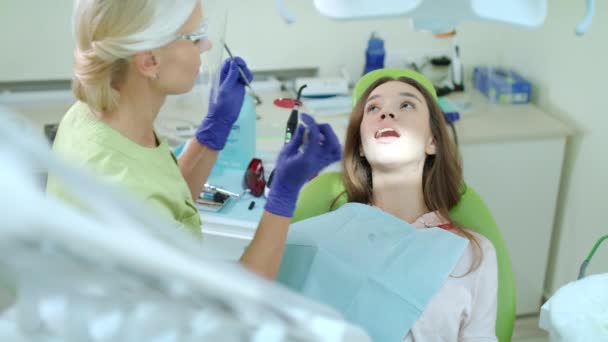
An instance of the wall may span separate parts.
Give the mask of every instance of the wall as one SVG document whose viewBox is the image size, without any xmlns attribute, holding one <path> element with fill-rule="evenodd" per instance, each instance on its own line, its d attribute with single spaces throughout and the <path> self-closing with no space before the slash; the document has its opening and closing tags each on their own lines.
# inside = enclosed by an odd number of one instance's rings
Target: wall
<svg viewBox="0 0 608 342">
<path fill-rule="evenodd" d="M 71 31 L 71 16 L 73 1 L 66 0 L 41 1 L 37 0 L 0 0 L 0 82 L 15 81 L 70 79 L 73 62 L 73 47 Z"/>
<path fill-rule="evenodd" d="M 317 13 L 311 0 L 286 0 L 286 4 L 297 16 L 297 23 L 289 26 L 283 22 L 274 6 L 274 0 L 221 0 L 231 2 L 226 33 L 226 39 L 233 53 L 243 56 L 254 70 L 300 67 L 319 67 L 322 74 L 337 76 L 342 65 L 356 78 L 363 70 L 365 46 L 372 31 L 378 32 L 386 41 L 386 47 L 401 54 L 411 52 L 418 54 L 422 51 L 444 51 L 449 46 L 447 41 L 430 38 L 428 34 L 412 32 L 409 21 L 403 18 L 397 18 L 351 22 L 339 22 L 330 20 Z M 3 52 L 0 58 L 0 82 L 17 81 L 70 79 L 73 62 L 73 45 L 71 31 L 72 0 L 39 1 L 35 0 L 0 0 L 0 41 L 3 45 Z"/>
<path fill-rule="evenodd" d="M 464 38 L 462 46 L 465 63 L 492 63 L 492 54 L 497 62 L 516 68 L 534 83 L 534 102 L 547 111 L 576 127 L 579 133 L 570 140 L 565 162 L 554 234 L 552 238 L 554 243 L 550 255 L 550 262 L 547 275 L 546 294 L 550 295 L 563 284 L 576 279 L 578 268 L 600 236 L 608 234 L 605 220 L 608 204 L 605 195 L 608 191 L 608 136 L 605 132 L 608 127 L 608 111 L 605 104 L 606 79 L 608 75 L 606 60 L 608 53 L 608 1 L 597 1 L 596 15 L 590 29 L 584 37 L 574 36 L 574 26 L 584 16 L 584 1 L 552 0 L 549 4 L 549 13 L 545 25 L 540 29 L 531 31 L 504 26 L 497 27 L 492 30 L 485 30 L 483 25 L 471 24 L 463 25 L 461 33 Z M 598 251 L 587 273 L 608 273 L 608 243 Z M 487 49 L 495 50 L 488 55 Z"/>
</svg>

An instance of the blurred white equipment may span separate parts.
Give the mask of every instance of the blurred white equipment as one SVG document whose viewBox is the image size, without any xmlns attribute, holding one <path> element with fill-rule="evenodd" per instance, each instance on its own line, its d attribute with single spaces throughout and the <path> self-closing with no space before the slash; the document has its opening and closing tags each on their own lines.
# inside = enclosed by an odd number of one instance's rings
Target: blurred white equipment
<svg viewBox="0 0 608 342">
<path fill-rule="evenodd" d="M 559 289 L 549 301 L 542 306 L 539 326 L 550 333 L 550 341 L 555 342 L 583 342 L 592 341 L 597 342 L 608 341 L 608 273 L 590 276 L 578 281 L 572 282 Z"/>
<path fill-rule="evenodd" d="M 537 27 L 543 24 L 547 13 L 547 0 L 407 0 L 364 0 L 354 2 L 350 0 L 313 0 L 318 12 L 328 17 L 336 19 L 358 19 L 379 17 L 404 16 L 411 18 L 414 28 L 418 30 L 430 31 L 434 33 L 443 33 L 453 31 L 460 22 L 472 20 L 489 20 L 529 27 Z"/>
<path fill-rule="evenodd" d="M 587 258 L 581 266 L 578 280 L 570 283 L 561 288 L 542 306 L 540 319 L 539 323 L 540 327 L 548 331 L 552 342 L 583 342 L 592 341 L 597 342 L 608 341 L 608 273 L 585 277 L 586 268 L 601 243 L 608 239 L 608 234 L 598 240 Z"/>
<path fill-rule="evenodd" d="M 0 258 L 7 267 L 0 267 L 0 285 L 10 279 L 17 294 L 14 304 L 0 318 L 0 341 L 104 341 L 369 341 L 367 335 L 360 329 L 346 323 L 330 309 L 312 302 L 270 282 L 260 279 L 236 264 L 211 262 L 206 258 L 199 243 L 128 196 L 107 187 L 56 159 L 41 138 L 26 134 L 10 121 L 11 115 L 0 110 L 0 241 Z M 79 211 L 46 195 L 34 179 L 34 171 L 47 170 L 60 178 L 75 200 L 89 210 Z"/>
<path fill-rule="evenodd" d="M 542 0 L 360 0 L 356 1 L 348 0 L 314 0 L 314 4 L 320 13 L 328 17 L 336 19 L 358 19 L 384 17 L 405 16 L 411 18 L 415 29 L 437 33 L 452 32 L 460 22 L 472 20 L 484 20 L 493 21 L 533 28 L 538 27 L 544 23 L 547 13 L 548 0 Z M 581 35 L 588 31 L 595 9 L 595 0 L 587 0 L 587 14 L 576 28 L 576 34 Z M 295 16 L 284 7 L 283 0 L 275 0 L 279 12 L 286 22 L 291 23 L 295 22 Z"/>
</svg>

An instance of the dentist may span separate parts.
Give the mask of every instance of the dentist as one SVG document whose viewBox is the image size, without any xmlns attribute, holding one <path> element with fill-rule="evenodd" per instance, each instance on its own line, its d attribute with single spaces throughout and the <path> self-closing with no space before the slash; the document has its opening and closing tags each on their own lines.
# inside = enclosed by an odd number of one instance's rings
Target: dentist
<svg viewBox="0 0 608 342">
<path fill-rule="evenodd" d="M 200 235 L 201 218 L 193 200 L 201 191 L 240 111 L 244 99 L 245 83 L 237 68 L 242 68 L 250 81 L 253 76 L 241 58 L 227 59 L 221 70 L 217 101 L 212 103 L 191 144 L 178 161 L 165 142 L 158 139 L 152 126 L 168 95 L 185 93 L 193 88 L 200 65 L 200 54 L 212 48 L 208 39 L 201 0 L 76 0 L 73 21 L 76 42 L 73 90 L 78 101 L 69 109 L 62 120 L 53 147 L 56 153 L 94 173 L 104 180 L 125 189 L 174 221 L 176 226 Z M 280 153 L 269 198 L 253 240 L 241 258 L 241 263 L 261 276 L 274 279 L 279 268 L 289 225 L 300 189 L 308 179 L 341 157 L 341 149 L 337 138 L 329 125 L 316 123 L 311 117 L 303 114 L 302 118 L 308 129 L 308 142 L 303 145 L 304 127 L 300 126 L 292 140 Z M 47 186 L 47 193 L 71 201 L 70 196 L 51 174 Z"/>
</svg>

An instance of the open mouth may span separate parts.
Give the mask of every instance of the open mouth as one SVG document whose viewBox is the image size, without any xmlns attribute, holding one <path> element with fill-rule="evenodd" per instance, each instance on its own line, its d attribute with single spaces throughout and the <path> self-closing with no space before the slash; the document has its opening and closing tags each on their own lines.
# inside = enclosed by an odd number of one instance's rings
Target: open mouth
<svg viewBox="0 0 608 342">
<path fill-rule="evenodd" d="M 375 134 L 375 139 L 384 142 L 391 142 L 399 138 L 400 136 L 399 132 L 391 128 L 385 128 L 378 130 Z"/>
</svg>

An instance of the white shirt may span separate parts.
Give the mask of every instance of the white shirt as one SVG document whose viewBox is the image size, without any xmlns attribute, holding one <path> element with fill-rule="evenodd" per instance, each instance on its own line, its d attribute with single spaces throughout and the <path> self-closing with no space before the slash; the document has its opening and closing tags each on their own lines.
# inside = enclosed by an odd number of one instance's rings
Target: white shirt
<svg viewBox="0 0 608 342">
<path fill-rule="evenodd" d="M 442 342 L 447 341 L 476 342 L 497 341 L 495 331 L 497 308 L 497 290 L 498 282 L 497 263 L 495 250 L 491 242 L 481 235 L 473 233 L 480 245 L 482 259 L 477 269 L 469 273 L 470 267 L 474 264 L 476 255 L 480 251 L 470 242 L 451 275 L 431 300 L 419 318 L 405 337 L 404 342 Z M 419 228 L 436 226 L 442 223 L 437 214 L 429 213 L 424 215 L 413 224 Z"/>
</svg>

